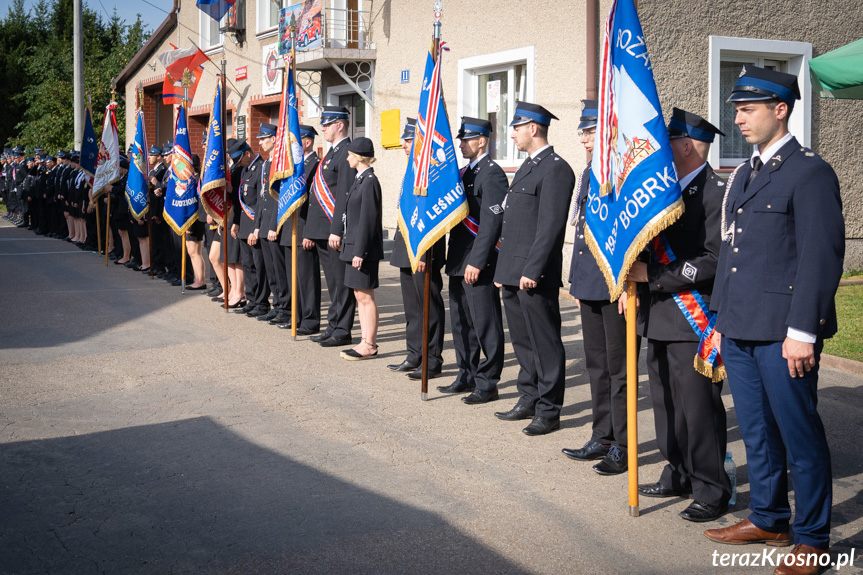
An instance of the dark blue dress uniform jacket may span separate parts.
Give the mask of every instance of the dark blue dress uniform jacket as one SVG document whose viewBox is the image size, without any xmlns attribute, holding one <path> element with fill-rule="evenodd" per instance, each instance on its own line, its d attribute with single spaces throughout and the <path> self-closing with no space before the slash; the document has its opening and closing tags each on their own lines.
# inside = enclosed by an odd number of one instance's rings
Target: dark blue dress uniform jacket
<svg viewBox="0 0 863 575">
<path fill-rule="evenodd" d="M 242 198 L 243 203 L 253 212 L 257 212 L 258 191 L 261 181 L 261 170 L 264 163 L 260 156 L 256 156 L 248 167 L 241 174 L 241 178 L 238 191 L 238 198 Z M 234 208 L 233 219 L 233 223 L 238 224 L 239 228 L 238 236 L 240 239 L 247 240 L 249 235 L 255 232 L 255 220 L 247 215 L 239 201 Z"/>
<path fill-rule="evenodd" d="M 725 182 L 707 164 L 681 193 L 685 208 L 683 215 L 663 232 L 676 259 L 668 265 L 657 263 L 650 259 L 647 267 L 649 298 L 641 303 L 641 334 L 650 339 L 664 341 L 700 341 L 698 337 L 679 308 L 673 296 L 676 292 L 697 290 L 709 307 L 717 267 L 721 243 L 720 228 L 722 202 L 725 190 Z"/>
<path fill-rule="evenodd" d="M 478 234 L 474 236 L 463 223 L 450 230 L 449 245 L 446 261 L 446 273 L 450 276 L 464 276 L 467 264 L 477 268 L 483 273 L 493 275 L 497 258 L 496 245 L 499 239 L 503 218 L 502 204 L 508 187 L 507 177 L 502 168 L 487 155 L 478 161 L 473 169 L 467 168 L 462 178 L 469 209 L 469 216 L 480 222 Z"/>
<path fill-rule="evenodd" d="M 350 138 L 346 138 L 330 149 L 321 161 L 323 177 L 334 197 L 335 205 L 333 218 L 330 222 L 317 199 L 312 187 L 310 187 L 309 206 L 303 237 L 307 239 L 320 240 L 328 240 L 330 233 L 341 236 L 343 228 L 342 217 L 344 213 L 346 197 L 356 175 L 356 170 L 349 167 L 346 160 Z M 314 172 L 308 177 L 314 178 Z"/>
<path fill-rule="evenodd" d="M 784 341 L 789 326 L 827 339 L 837 331 L 834 297 L 842 272 L 845 242 L 844 225 L 838 179 L 830 165 L 792 138 L 764 167 L 743 191 L 752 169 L 747 161 L 737 172 L 725 204 L 726 223 L 734 222 L 734 245 L 723 241 L 711 307 L 718 311 L 717 330 L 724 336 L 742 340 L 765 341 Z"/>
<path fill-rule="evenodd" d="M 538 153 L 536 158 L 527 160 L 517 172 L 508 190 L 500 240 L 501 244 L 494 281 L 506 286 L 518 286 L 522 275 L 537 282 L 537 289 L 562 286 L 562 249 L 569 208 L 575 183 L 575 175 L 568 163 L 556 154 L 551 146 Z"/>
<path fill-rule="evenodd" d="M 369 168 L 356 178 L 345 202 L 346 209 L 344 230 L 342 239 L 343 245 L 340 257 L 342 261 L 350 262 L 355 256 L 371 261 L 383 260 L 382 212 L 382 196 L 380 183 L 375 174 L 373 169 Z"/>
<path fill-rule="evenodd" d="M 313 195 L 312 189 L 314 174 L 320 159 L 313 153 L 304 159 L 304 171 L 306 179 L 306 199 L 300 206 L 297 211 L 298 215 L 297 232 L 297 242 L 298 248 L 302 249 L 302 240 L 308 215 L 309 207 L 311 200 L 310 192 Z M 287 247 L 291 247 L 292 226 L 290 217 L 285 223 L 280 234 L 280 245 Z"/>
<path fill-rule="evenodd" d="M 569 292 L 574 298 L 592 301 L 610 301 L 610 295 L 607 283 L 596 261 L 585 240 L 585 209 L 589 193 L 591 164 L 589 163 L 580 177 L 579 186 L 576 192 L 575 205 L 579 206 L 575 224 L 575 235 L 569 280 L 571 284 Z"/>
</svg>

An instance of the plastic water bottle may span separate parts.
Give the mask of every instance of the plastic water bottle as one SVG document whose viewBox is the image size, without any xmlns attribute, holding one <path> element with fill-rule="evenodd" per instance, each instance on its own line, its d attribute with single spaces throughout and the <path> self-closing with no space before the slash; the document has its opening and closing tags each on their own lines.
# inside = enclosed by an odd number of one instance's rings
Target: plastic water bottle
<svg viewBox="0 0 863 575">
<path fill-rule="evenodd" d="M 729 478 L 731 486 L 731 496 L 728 502 L 729 507 L 734 506 L 736 503 L 737 496 L 736 489 L 736 465 L 732 458 L 732 453 L 727 450 L 724 465 L 724 469 Z"/>
</svg>

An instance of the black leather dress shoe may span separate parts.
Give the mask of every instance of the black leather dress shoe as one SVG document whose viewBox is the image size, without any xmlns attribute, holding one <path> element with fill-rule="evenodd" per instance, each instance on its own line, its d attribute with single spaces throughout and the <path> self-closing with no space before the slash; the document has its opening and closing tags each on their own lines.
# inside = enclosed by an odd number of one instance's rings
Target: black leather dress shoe
<svg viewBox="0 0 863 575">
<path fill-rule="evenodd" d="M 223 290 L 219 287 L 212 287 L 205 293 L 208 295 L 212 297 L 216 297 L 222 294 Z"/>
<path fill-rule="evenodd" d="M 639 485 L 638 490 L 639 493 L 647 497 L 663 498 L 674 497 L 684 497 L 692 492 L 688 490 L 678 490 L 664 486 L 659 482 L 656 483 Z"/>
<path fill-rule="evenodd" d="M 716 520 L 727 512 L 727 505 L 717 506 L 702 502 L 697 501 L 693 501 L 687 508 L 679 513 L 682 518 L 697 523 Z"/>
<path fill-rule="evenodd" d="M 256 307 L 247 313 L 247 316 L 255 318 L 262 317 L 269 313 L 269 309 L 261 309 Z"/>
<path fill-rule="evenodd" d="M 438 386 L 437 390 L 442 393 L 459 393 L 472 391 L 475 389 L 475 385 L 471 385 L 461 381 L 458 379 L 451 384 L 447 386 Z"/>
<path fill-rule="evenodd" d="M 276 324 L 276 326 L 280 329 L 290 330 L 292 325 L 290 319 L 290 318 L 285 322 Z"/>
<path fill-rule="evenodd" d="M 560 428 L 560 421 L 559 417 L 553 418 L 548 418 L 540 416 L 534 416 L 530 424 L 522 430 L 527 436 L 534 436 L 547 434 Z"/>
<path fill-rule="evenodd" d="M 572 459 L 582 461 L 586 461 L 600 459 L 608 455 L 609 447 L 602 444 L 591 439 L 580 449 L 562 449 L 563 454 Z"/>
<path fill-rule="evenodd" d="M 171 283 L 172 286 L 176 287 L 180 287 L 184 284 L 183 283 L 181 279 L 177 279 L 172 282 Z"/>
<path fill-rule="evenodd" d="M 297 335 L 305 336 L 312 335 L 316 334 L 320 332 L 320 328 L 310 328 L 301 326 L 297 328 Z"/>
<path fill-rule="evenodd" d="M 329 338 L 319 342 L 319 346 L 328 348 L 331 347 L 337 347 L 349 345 L 353 344 L 353 338 L 349 336 L 338 337 L 332 336 Z"/>
<path fill-rule="evenodd" d="M 393 364 L 387 365 L 387 369 L 397 372 L 410 372 L 415 370 L 419 367 L 419 363 L 411 363 L 407 359 L 399 364 Z"/>
<path fill-rule="evenodd" d="M 407 374 L 407 378 L 414 380 L 422 380 L 422 366 L 419 366 L 413 371 Z M 440 367 L 436 369 L 428 368 L 428 378 L 430 379 L 435 378 L 440 376 L 442 371 Z"/>
<path fill-rule="evenodd" d="M 507 412 L 495 412 L 494 415 L 499 419 L 509 421 L 513 421 L 529 419 L 533 418 L 535 415 L 535 410 L 518 404 Z"/>
<path fill-rule="evenodd" d="M 233 313 L 240 314 L 247 314 L 253 310 L 255 309 L 255 308 L 254 304 L 251 304 L 251 305 L 247 303 L 242 307 L 238 309 L 235 309 Z"/>
<path fill-rule="evenodd" d="M 320 333 L 309 338 L 311 342 L 319 343 L 330 338 L 332 335 L 332 333 L 327 331 L 322 332 L 324 333 Z"/>
<path fill-rule="evenodd" d="M 207 287 L 204 285 L 195 287 L 190 286 L 186 286 L 186 290 L 189 291 L 189 290 L 194 291 L 202 291 Z"/>
<path fill-rule="evenodd" d="M 496 389 L 488 391 L 489 390 L 475 390 L 467 396 L 461 399 L 465 404 L 474 405 L 487 403 L 499 399 L 499 393 Z"/>
<path fill-rule="evenodd" d="M 268 324 L 273 325 L 285 324 L 286 323 L 290 324 L 291 318 L 291 314 L 283 312 L 278 312 L 276 316 L 269 320 L 268 319 Z"/>
<path fill-rule="evenodd" d="M 264 315 L 258 316 L 257 319 L 258 321 L 267 322 L 274 318 L 278 315 L 279 312 L 274 309 L 273 309 Z"/>
<path fill-rule="evenodd" d="M 607 455 L 598 463 L 591 468 L 600 475 L 617 475 L 626 472 L 628 468 L 627 452 L 613 445 L 609 450 Z"/>
</svg>

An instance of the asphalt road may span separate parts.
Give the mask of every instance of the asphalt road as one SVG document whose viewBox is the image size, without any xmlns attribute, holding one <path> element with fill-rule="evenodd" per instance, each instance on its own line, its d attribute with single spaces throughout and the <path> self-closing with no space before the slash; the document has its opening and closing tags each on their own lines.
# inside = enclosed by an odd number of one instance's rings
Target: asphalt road
<svg viewBox="0 0 863 575">
<path fill-rule="evenodd" d="M 454 354 L 448 337 L 443 378 L 431 381 L 429 401 L 421 402 L 419 385 L 384 367 L 403 358 L 403 314 L 395 269 L 382 265 L 380 359 L 353 364 L 308 341 L 292 341 L 286 332 L 221 310 L 206 297 L 148 279 L 60 241 L 40 238 L 0 222 L 0 574 L 343 573 L 772 573 L 772 568 L 714 567 L 714 552 L 762 552 L 763 546 L 719 548 L 701 535 L 705 528 L 728 525 L 747 515 L 748 490 L 744 452 L 727 388 L 730 448 L 738 465 L 739 502 L 732 512 L 715 523 L 696 525 L 677 517 L 688 501 L 641 499 L 640 518 L 628 516 L 627 476 L 602 477 L 559 453 L 562 447 L 579 447 L 589 438 L 591 415 L 577 310 L 571 301 L 562 301 L 567 362 L 567 390 L 561 430 L 539 438 L 522 435 L 523 422 L 500 422 L 491 413 L 514 405 L 517 364 L 508 344 L 500 401 L 473 408 L 434 390 L 455 376 Z M 833 555 L 855 549 L 863 567 L 863 426 L 862 377 L 823 368 L 819 396 L 832 453 L 834 473 Z M 640 482 L 655 482 L 663 465 L 655 441 L 646 376 L 639 377 Z"/>
</svg>

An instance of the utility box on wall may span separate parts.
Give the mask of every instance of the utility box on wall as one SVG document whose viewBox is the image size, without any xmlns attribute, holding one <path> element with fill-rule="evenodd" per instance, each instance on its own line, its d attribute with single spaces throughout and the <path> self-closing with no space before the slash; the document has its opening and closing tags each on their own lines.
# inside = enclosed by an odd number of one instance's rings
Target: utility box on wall
<svg viewBox="0 0 863 575">
<path fill-rule="evenodd" d="M 401 135 L 400 116 L 400 109 L 394 109 L 381 112 L 381 144 L 384 149 L 396 149 L 401 148 L 400 135 Z"/>
</svg>

